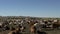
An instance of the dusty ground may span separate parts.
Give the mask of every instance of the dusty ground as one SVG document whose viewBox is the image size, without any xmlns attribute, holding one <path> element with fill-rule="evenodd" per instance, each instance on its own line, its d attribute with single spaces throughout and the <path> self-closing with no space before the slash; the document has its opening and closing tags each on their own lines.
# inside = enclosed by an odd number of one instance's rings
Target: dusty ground
<svg viewBox="0 0 60 34">
<path fill-rule="evenodd" d="M 50 30 L 52 31 L 45 31 L 49 34 L 60 34 L 60 30 L 52 30 L 54 31 Z M 1 32 L 0 33 L 1 34 L 6 34 L 10 31 L 3 31 Z M 25 34 L 30 34 L 28 32 L 24 32 L 26 33 L 22 33 Z"/>
</svg>

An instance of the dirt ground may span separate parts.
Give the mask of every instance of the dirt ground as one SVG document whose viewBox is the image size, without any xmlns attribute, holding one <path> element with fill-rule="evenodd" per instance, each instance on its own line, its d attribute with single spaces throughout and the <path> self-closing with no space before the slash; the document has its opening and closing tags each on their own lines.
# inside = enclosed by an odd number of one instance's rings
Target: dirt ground
<svg viewBox="0 0 60 34">
<path fill-rule="evenodd" d="M 52 30 L 50 31 L 46 31 L 47 34 L 60 34 L 60 30 Z M 8 34 L 9 31 L 3 31 L 1 32 L 0 33 L 1 34 Z M 30 34 L 28 32 L 24 32 L 26 33 L 22 33 L 25 34 Z"/>
</svg>

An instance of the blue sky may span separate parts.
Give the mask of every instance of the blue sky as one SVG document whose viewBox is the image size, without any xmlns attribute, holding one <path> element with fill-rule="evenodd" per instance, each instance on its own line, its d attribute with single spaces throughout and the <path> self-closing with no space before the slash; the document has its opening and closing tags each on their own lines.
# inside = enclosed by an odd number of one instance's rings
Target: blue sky
<svg viewBox="0 0 60 34">
<path fill-rule="evenodd" d="M 29 16 L 42 17 L 60 17 L 60 0 L 0 0 L 0 16 Z"/>
</svg>

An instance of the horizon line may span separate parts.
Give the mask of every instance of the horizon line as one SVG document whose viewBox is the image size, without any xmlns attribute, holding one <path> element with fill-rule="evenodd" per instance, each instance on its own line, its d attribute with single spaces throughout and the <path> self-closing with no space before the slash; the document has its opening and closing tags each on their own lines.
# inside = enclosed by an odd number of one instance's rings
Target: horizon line
<svg viewBox="0 0 60 34">
<path fill-rule="evenodd" d="M 43 18 L 60 18 L 60 17 L 53 17 L 43 16 L 45 17 L 39 16 L 21 16 L 23 17 L 32 17 Z M 9 15 L 15 17 L 21 17 L 17 15 L 16 15 Z M 9 17 L 7 16 L 0 16 L 1 17 Z"/>
</svg>

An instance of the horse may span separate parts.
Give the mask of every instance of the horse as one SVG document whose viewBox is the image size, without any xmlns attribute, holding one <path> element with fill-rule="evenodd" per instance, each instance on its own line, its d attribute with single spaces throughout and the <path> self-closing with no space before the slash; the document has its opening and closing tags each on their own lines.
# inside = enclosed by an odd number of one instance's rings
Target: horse
<svg viewBox="0 0 60 34">
<path fill-rule="evenodd" d="M 33 22 L 31 23 L 30 24 L 30 32 L 34 34 L 36 33 L 36 28 L 34 24 L 36 23 Z"/>
<path fill-rule="evenodd" d="M 21 34 L 19 26 L 18 28 L 14 29 L 16 28 L 12 28 L 12 30 L 7 34 Z"/>
</svg>

